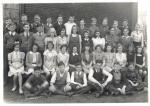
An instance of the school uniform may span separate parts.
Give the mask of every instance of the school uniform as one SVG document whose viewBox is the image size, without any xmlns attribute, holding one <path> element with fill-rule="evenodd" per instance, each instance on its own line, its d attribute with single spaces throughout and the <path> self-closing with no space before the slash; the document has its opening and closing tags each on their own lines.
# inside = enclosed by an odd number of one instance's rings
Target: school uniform
<svg viewBox="0 0 150 106">
<path fill-rule="evenodd" d="M 80 42 L 81 38 L 80 40 L 80 35 L 76 34 L 71 34 L 69 41 L 68 47 L 69 53 L 71 53 L 73 48 L 73 47 L 77 47 L 78 53 L 80 52 Z"/>
<path fill-rule="evenodd" d="M 24 61 L 25 54 L 23 52 L 17 51 L 19 52 L 14 51 L 8 54 L 8 61 L 11 61 L 12 65 L 13 66 L 9 66 L 9 70 L 8 75 L 10 77 L 19 73 L 23 74 L 24 72 L 24 67 L 23 63 L 21 63 L 23 59 Z M 15 67 L 17 68 L 14 68 Z"/>
<path fill-rule="evenodd" d="M 97 38 L 92 38 L 93 43 L 94 47 L 94 49 L 97 45 L 101 45 L 101 46 L 104 50 L 105 46 L 105 39 L 104 38 L 96 37 Z"/>
<path fill-rule="evenodd" d="M 57 22 L 56 23 L 55 22 L 53 26 L 55 29 L 58 37 L 60 34 L 62 29 L 65 28 L 64 24 L 62 23 Z"/>
<path fill-rule="evenodd" d="M 29 32 L 28 33 L 24 32 L 19 35 L 20 37 L 19 39 L 20 43 L 20 50 L 26 54 L 32 47 L 33 43 L 33 33 Z"/>
<path fill-rule="evenodd" d="M 93 51 L 93 42 L 91 38 L 84 38 L 82 39 L 82 48 L 85 48 L 86 45 L 89 45 L 90 46 L 91 51 Z M 82 50 L 83 50 L 83 49 Z"/>
<path fill-rule="evenodd" d="M 99 27 L 95 26 L 90 26 L 89 28 L 90 34 L 90 38 L 91 38 L 95 36 L 95 31 L 99 31 Z"/>
<path fill-rule="evenodd" d="M 31 51 L 29 51 L 26 56 L 26 67 L 27 65 L 26 70 L 27 70 L 26 74 L 30 74 L 34 72 L 34 67 L 38 66 L 41 67 L 42 65 L 42 61 L 41 54 L 38 52 L 35 53 Z M 32 67 L 33 67 L 33 68 L 32 69 Z"/>
<path fill-rule="evenodd" d="M 99 28 L 101 34 L 103 38 L 107 37 L 105 36 L 109 34 L 109 26 L 105 26 L 101 25 Z"/>
<path fill-rule="evenodd" d="M 33 34 L 34 43 L 35 43 L 39 46 L 39 50 L 42 55 L 45 49 L 45 45 L 44 41 L 46 36 L 43 32 L 41 33 L 38 32 Z"/>
<path fill-rule="evenodd" d="M 49 28 L 53 28 L 53 24 L 51 23 L 47 23 L 45 24 L 44 25 L 44 33 L 46 33 L 51 29 Z"/>
</svg>

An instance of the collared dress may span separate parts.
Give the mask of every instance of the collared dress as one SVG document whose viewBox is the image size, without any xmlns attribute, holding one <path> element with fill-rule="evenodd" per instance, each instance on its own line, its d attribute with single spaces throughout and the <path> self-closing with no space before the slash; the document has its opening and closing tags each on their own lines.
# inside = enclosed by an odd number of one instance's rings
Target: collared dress
<svg viewBox="0 0 150 106">
<path fill-rule="evenodd" d="M 24 72 L 24 67 L 22 63 L 21 63 L 23 59 L 24 61 L 25 56 L 26 55 L 22 52 L 17 51 L 19 52 L 12 51 L 14 52 L 9 53 L 8 56 L 8 60 L 11 61 L 12 65 L 13 66 L 9 66 L 9 70 L 8 75 L 9 77 L 13 75 L 17 75 L 15 74 L 19 73 L 23 74 Z M 15 67 L 17 68 L 14 68 Z"/>
</svg>

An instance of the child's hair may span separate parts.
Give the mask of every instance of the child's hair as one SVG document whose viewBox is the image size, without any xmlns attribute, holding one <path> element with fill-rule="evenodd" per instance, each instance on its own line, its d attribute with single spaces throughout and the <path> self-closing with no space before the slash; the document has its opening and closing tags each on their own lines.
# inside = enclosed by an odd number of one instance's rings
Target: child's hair
<svg viewBox="0 0 150 106">
<path fill-rule="evenodd" d="M 96 38 L 97 37 L 96 34 L 98 32 L 101 34 L 99 35 L 101 39 L 102 37 L 102 35 L 100 31 L 98 30 L 97 29 L 94 33 L 94 37 Z"/>
<path fill-rule="evenodd" d="M 18 40 L 16 40 L 13 47 L 14 48 L 17 46 L 19 46 L 20 49 L 20 44 Z"/>
<path fill-rule="evenodd" d="M 118 52 L 118 48 L 121 47 L 122 49 L 122 53 L 124 48 L 123 45 L 119 43 L 117 46 L 117 51 L 115 52 Z"/>
<path fill-rule="evenodd" d="M 43 27 L 43 24 L 39 24 L 38 23 L 37 28 L 39 27 Z"/>
<path fill-rule="evenodd" d="M 76 35 L 77 33 L 78 35 L 78 30 L 79 32 L 77 25 L 73 25 L 71 31 L 71 35 L 73 32 L 73 28 L 76 27 L 77 29 Z"/>
<path fill-rule="evenodd" d="M 51 28 L 47 31 L 53 32 L 54 33 L 54 37 L 56 37 L 57 36 L 55 28 Z"/>
<path fill-rule="evenodd" d="M 62 28 L 61 31 L 65 31 L 65 36 L 66 34 L 66 29 L 64 28 Z"/>
<path fill-rule="evenodd" d="M 34 43 L 30 49 L 32 52 L 33 50 L 33 46 L 37 46 L 37 52 L 39 49 L 39 47 L 37 43 Z"/>
<path fill-rule="evenodd" d="M 96 51 L 99 46 L 103 52 L 103 49 L 101 45 L 96 45 L 95 48 Z"/>
<path fill-rule="evenodd" d="M 96 64 L 99 63 L 103 64 L 103 60 L 96 60 L 95 62 Z"/>
<path fill-rule="evenodd" d="M 42 68 L 38 66 L 34 67 L 35 72 L 36 71 L 38 71 Z"/>
<path fill-rule="evenodd" d="M 30 26 L 30 24 L 29 23 L 25 23 L 24 25 L 23 23 L 23 27 L 27 25 Z"/>
<path fill-rule="evenodd" d="M 144 55 L 144 52 L 143 47 L 139 46 L 137 46 L 136 49 L 136 55 L 138 53 L 138 49 L 141 48 L 142 49 L 141 54 L 142 55 Z"/>
<path fill-rule="evenodd" d="M 62 62 L 64 61 L 60 61 L 58 64 L 58 68 L 60 66 L 64 66 L 66 65 Z"/>
<path fill-rule="evenodd" d="M 63 46 L 64 48 L 65 46 L 67 51 L 68 47 L 66 44 L 62 44 L 64 45 L 61 45 L 60 49 L 62 50 Z"/>
<path fill-rule="evenodd" d="M 111 46 L 111 52 L 114 52 L 114 49 L 112 45 L 108 44 L 106 44 L 104 50 L 106 53 L 107 51 L 107 47 L 110 46 Z"/>
<path fill-rule="evenodd" d="M 36 14 L 35 16 L 34 14 L 34 18 L 39 18 L 40 20 L 40 15 Z"/>
<path fill-rule="evenodd" d="M 48 45 L 51 44 L 52 46 L 52 50 L 54 47 L 54 43 L 52 41 L 48 41 L 47 43 L 47 47 L 48 49 Z"/>
<path fill-rule="evenodd" d="M 16 23 L 13 22 L 9 24 L 8 27 L 15 26 L 16 28 Z"/>
<path fill-rule="evenodd" d="M 92 49 L 89 43 L 85 44 L 85 45 L 82 50 L 84 53 L 85 51 L 85 47 L 87 47 L 88 45 L 89 49 L 89 53 L 93 52 L 92 51 L 91 49 Z"/>
</svg>

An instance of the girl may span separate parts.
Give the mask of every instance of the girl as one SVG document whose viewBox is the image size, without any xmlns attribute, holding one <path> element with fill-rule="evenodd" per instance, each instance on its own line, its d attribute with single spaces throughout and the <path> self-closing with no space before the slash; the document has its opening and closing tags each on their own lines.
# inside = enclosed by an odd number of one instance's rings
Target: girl
<svg viewBox="0 0 150 106">
<path fill-rule="evenodd" d="M 56 59 L 57 53 L 54 49 L 54 45 L 52 41 L 49 41 L 47 45 L 47 49 L 45 50 L 43 56 L 44 54 L 44 63 L 43 68 L 45 75 L 46 73 L 46 78 L 48 79 L 50 75 L 51 73 L 51 75 L 55 72 L 56 64 Z"/>
<path fill-rule="evenodd" d="M 63 45 L 67 45 L 68 44 L 68 40 L 66 36 L 66 33 L 65 28 L 63 28 L 60 33 L 60 36 L 57 37 L 57 40 L 56 45 L 57 51 L 60 51 L 60 47 Z"/>
<path fill-rule="evenodd" d="M 112 51 L 112 46 L 111 45 L 107 45 L 106 47 L 105 58 L 105 68 L 104 69 L 109 72 L 111 72 L 113 68 L 115 60 L 115 55 Z"/>
<path fill-rule="evenodd" d="M 13 76 L 13 86 L 12 91 L 15 91 L 17 87 L 17 79 L 18 77 L 19 85 L 19 93 L 22 94 L 23 94 L 22 85 L 22 75 L 24 72 L 24 68 L 23 63 L 24 65 L 24 60 L 25 54 L 22 52 L 20 52 L 19 47 L 19 43 L 16 43 L 14 46 L 14 51 L 8 54 L 9 68 L 10 69 L 8 73 L 9 78 L 10 77 Z"/>
<path fill-rule="evenodd" d="M 59 63 L 61 60 L 65 65 L 65 70 L 68 71 L 69 69 L 69 54 L 67 52 L 67 45 L 61 45 L 60 50 L 60 51 L 57 56 L 57 62 Z"/>
<path fill-rule="evenodd" d="M 115 55 L 115 61 L 119 63 L 122 68 L 123 71 L 125 71 L 125 68 L 127 61 L 126 53 L 123 53 L 122 49 L 123 51 L 123 49 L 122 45 L 118 45 L 117 51 L 118 51 Z"/>
<path fill-rule="evenodd" d="M 35 67 L 38 67 L 36 66 L 41 67 L 42 65 L 42 58 L 40 52 L 38 50 L 38 45 L 37 44 L 33 44 L 32 49 L 32 50 L 27 53 L 26 58 L 26 64 L 28 72 L 27 70 L 26 74 L 30 75 L 28 74 L 34 73 Z"/>
<path fill-rule="evenodd" d="M 137 47 L 137 52 L 135 56 L 135 65 L 137 69 L 138 70 L 140 75 L 142 79 L 142 81 L 144 81 L 146 76 L 147 76 L 147 68 L 145 66 L 145 57 L 143 52 L 143 48 L 141 47 Z"/>
<path fill-rule="evenodd" d="M 56 32 L 54 28 L 50 28 L 48 31 L 47 36 L 46 36 L 44 41 L 45 43 L 45 51 L 47 47 L 47 43 L 50 41 L 52 41 L 54 45 L 54 49 L 56 50 L 56 43 L 57 39 L 56 36 Z"/>
<path fill-rule="evenodd" d="M 113 24 L 112 28 L 113 27 L 115 31 L 115 35 L 119 37 L 121 36 L 121 31 L 118 27 L 118 21 L 116 20 L 114 20 Z"/>
<path fill-rule="evenodd" d="M 95 37 L 92 38 L 93 44 L 93 48 L 97 47 L 95 46 L 97 45 L 101 45 L 104 50 L 105 44 L 105 39 L 103 38 L 102 37 L 100 33 L 100 31 L 95 31 Z"/>
<path fill-rule="evenodd" d="M 86 74 L 89 74 L 90 68 L 91 70 L 92 66 L 93 61 L 92 63 L 93 58 L 92 54 L 90 50 L 90 45 L 85 45 L 84 50 L 81 56 L 82 58 L 82 63 L 83 69 Z"/>
<path fill-rule="evenodd" d="M 131 37 L 133 38 L 133 43 L 135 47 L 140 46 L 144 47 L 142 46 L 144 46 L 143 37 L 144 36 L 142 32 L 140 30 L 140 25 L 138 24 L 136 24 L 135 29 L 136 30 L 131 33 Z"/>
<path fill-rule="evenodd" d="M 73 52 L 71 51 L 75 45 L 77 47 L 78 53 L 81 53 L 81 44 L 82 40 L 80 35 L 78 33 L 77 27 L 75 24 L 72 28 L 71 35 L 70 34 L 68 49 L 69 47 L 69 53 Z"/>
<path fill-rule="evenodd" d="M 103 61 L 103 65 L 102 66 L 106 65 L 105 64 L 104 53 L 101 46 L 99 45 L 98 44 L 95 48 L 95 51 L 93 53 L 93 64 L 95 64 L 96 60 L 102 60 Z"/>
</svg>

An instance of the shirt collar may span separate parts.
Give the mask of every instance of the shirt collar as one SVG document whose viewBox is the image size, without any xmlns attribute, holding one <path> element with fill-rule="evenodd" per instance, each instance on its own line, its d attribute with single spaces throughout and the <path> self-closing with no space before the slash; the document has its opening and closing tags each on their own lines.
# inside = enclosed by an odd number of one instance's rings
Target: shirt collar
<svg viewBox="0 0 150 106">
<path fill-rule="evenodd" d="M 17 32 L 13 32 L 9 31 L 9 34 L 14 36 L 16 33 Z"/>
<path fill-rule="evenodd" d="M 38 31 L 37 34 L 40 35 L 40 34 L 43 35 L 43 32 L 39 33 Z"/>
<path fill-rule="evenodd" d="M 78 55 L 78 53 L 72 53 L 73 56 Z"/>
<path fill-rule="evenodd" d="M 29 36 L 29 32 L 25 33 L 27 32 L 24 32 L 24 36 Z"/>
</svg>

